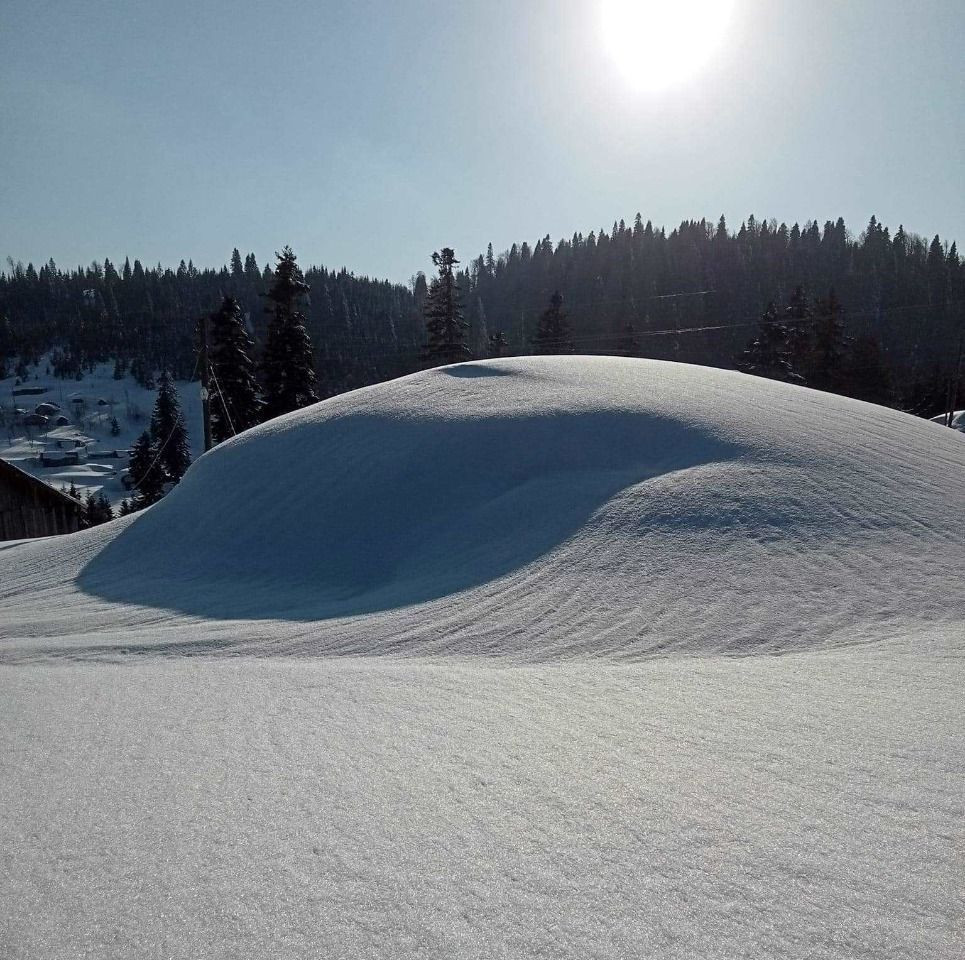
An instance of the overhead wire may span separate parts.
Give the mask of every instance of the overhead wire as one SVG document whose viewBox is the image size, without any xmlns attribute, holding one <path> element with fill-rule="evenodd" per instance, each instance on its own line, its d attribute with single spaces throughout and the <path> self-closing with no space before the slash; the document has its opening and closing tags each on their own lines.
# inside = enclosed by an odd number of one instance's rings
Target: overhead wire
<svg viewBox="0 0 965 960">
<path fill-rule="evenodd" d="M 233 424 L 229 409 L 229 405 L 216 374 L 214 366 L 209 360 L 208 366 L 210 375 L 214 381 L 230 428 L 233 436 L 237 436 L 237 432 Z"/>
<path fill-rule="evenodd" d="M 769 321 L 762 316 L 740 318 L 736 322 L 680 327 L 667 327 L 656 329 L 633 329 L 633 338 L 660 337 L 772 325 L 804 326 L 816 323 L 822 319 L 820 315 L 797 319 L 780 315 Z M 859 312 L 842 311 L 842 320 L 859 320 L 875 318 L 884 314 L 921 309 L 932 306 L 929 302 L 883 308 L 879 310 Z M 568 338 L 568 342 L 575 344 L 604 344 L 613 346 L 625 335 L 625 331 L 605 334 L 598 334 Z M 420 347 L 407 350 L 397 350 L 366 353 L 366 359 L 405 359 L 421 355 L 422 351 Z M 363 337 L 339 338 L 338 343 L 374 343 L 371 339 Z M 632 298 L 613 300 L 609 303 L 628 303 L 639 302 Z M 965 301 L 950 301 L 944 305 L 948 307 L 962 305 Z M 522 316 L 532 317 L 536 310 L 520 311 Z M 575 309 L 591 309 L 600 303 L 579 306 Z M 689 296 L 692 294 L 676 294 L 667 296 Z M 713 293 L 717 291 L 702 291 L 701 294 Z M 518 347 L 523 345 L 523 341 L 516 341 Z M 493 325 L 492 329 L 503 329 Z"/>
</svg>

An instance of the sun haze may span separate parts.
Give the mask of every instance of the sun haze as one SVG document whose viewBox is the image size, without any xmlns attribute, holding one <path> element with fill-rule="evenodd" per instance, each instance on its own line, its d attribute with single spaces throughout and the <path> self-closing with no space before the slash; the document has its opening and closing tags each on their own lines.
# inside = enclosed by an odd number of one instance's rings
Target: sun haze
<svg viewBox="0 0 965 960">
<path fill-rule="evenodd" d="M 733 10 L 733 0 L 603 0 L 601 7 L 601 32 L 605 47 L 624 77 L 633 87 L 653 91 L 684 81 L 700 73 L 714 53 L 723 45 Z"/>
<path fill-rule="evenodd" d="M 523 240 L 585 233 L 637 213 L 669 229 L 687 217 L 726 218 L 735 228 L 751 213 L 792 223 L 840 218 L 857 231 L 874 215 L 891 228 L 965 240 L 965 199 L 959 162 L 965 146 L 965 112 L 961 108 L 963 21 L 960 0 L 913 5 L 892 0 L 740 0 L 712 3 L 707 0 L 527 0 L 523 3 L 448 5 L 444 18 L 429 0 L 320 3 L 292 0 L 283 17 L 252 1 L 106 0 L 93 10 L 64 0 L 40 4 L 7 4 L 0 33 L 0 171 L 0 258 L 75 266 L 99 259 L 221 265 L 236 245 L 263 264 L 287 241 L 304 260 L 406 282 L 444 244 L 471 258 L 492 242 L 498 253 Z"/>
</svg>

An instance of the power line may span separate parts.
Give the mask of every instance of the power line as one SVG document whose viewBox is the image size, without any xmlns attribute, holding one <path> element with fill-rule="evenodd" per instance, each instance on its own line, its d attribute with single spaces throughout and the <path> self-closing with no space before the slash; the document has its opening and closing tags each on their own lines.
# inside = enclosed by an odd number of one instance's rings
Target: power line
<svg viewBox="0 0 965 960">
<path fill-rule="evenodd" d="M 237 436 L 237 431 L 235 430 L 229 410 L 229 405 L 221 387 L 215 371 L 214 365 L 209 363 L 209 370 L 219 394 L 226 417 L 233 436 Z"/>
<path fill-rule="evenodd" d="M 782 324 L 793 326 L 804 326 L 816 323 L 822 319 L 821 315 L 804 318 L 791 318 L 779 316 L 769 321 L 762 316 L 742 318 L 735 322 L 684 327 L 668 327 L 656 329 L 633 329 L 634 338 L 669 336 Z M 929 302 L 884 308 L 880 310 L 860 312 L 842 311 L 842 321 L 872 319 L 883 314 L 922 309 L 931 306 Z M 627 334 L 616 332 L 607 334 L 598 334 L 569 338 L 570 343 L 602 344 L 614 345 Z M 366 353 L 364 359 L 405 359 L 421 356 L 420 348 L 411 350 L 384 351 L 377 353 Z M 372 343 L 366 338 L 345 338 L 337 343 Z M 950 307 L 965 303 L 965 301 L 949 301 L 944 305 Z M 625 300 L 614 300 L 609 303 L 628 303 L 635 302 L 632 297 Z M 675 294 L 666 296 L 689 296 L 698 294 Z M 589 305 L 586 309 L 598 306 L 600 302 Z M 700 293 L 712 293 L 716 291 L 704 291 Z M 525 315 L 525 310 L 520 312 Z"/>
<path fill-rule="evenodd" d="M 763 323 L 763 316 L 744 317 L 730 323 L 689 327 L 663 328 L 655 330 L 635 329 L 634 334 L 638 336 L 657 336 L 713 330 L 738 329 Z M 858 312 L 842 310 L 842 321 L 871 319 L 888 314 L 932 307 L 931 303 L 923 302 L 916 304 L 886 307 L 877 310 Z M 604 305 L 629 304 L 640 303 L 638 298 L 629 298 L 596 301 L 575 305 L 564 302 L 567 312 L 578 311 L 589 311 Z M 336 344 L 378 344 L 377 340 L 364 336 L 343 336 L 332 340 Z M 667 294 L 652 299 L 668 299 L 713 294 L 719 291 L 708 290 L 690 293 Z M 521 308 L 519 312 L 525 319 L 537 316 L 544 311 L 531 308 Z M 596 335 L 578 339 L 597 340 L 620 335 Z M 781 318 L 776 322 L 795 323 L 804 323 L 809 321 Z M 952 307 L 961 304 L 965 301 L 948 301 L 943 306 Z M 499 324 L 489 323 L 490 329 L 500 329 Z M 382 356 L 393 355 L 388 353 Z M 378 355 L 368 354 L 373 357 Z"/>
</svg>

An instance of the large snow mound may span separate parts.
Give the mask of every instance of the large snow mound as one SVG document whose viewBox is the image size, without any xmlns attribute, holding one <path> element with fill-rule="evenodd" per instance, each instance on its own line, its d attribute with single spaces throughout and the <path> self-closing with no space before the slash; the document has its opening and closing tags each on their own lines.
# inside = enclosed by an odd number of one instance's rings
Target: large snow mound
<svg viewBox="0 0 965 960">
<path fill-rule="evenodd" d="M 169 497 L 144 513 L 83 534 L 0 550 L 0 618 L 10 639 L 7 655 L 39 649 L 102 652 L 119 645 L 180 652 L 482 654 L 534 659 L 669 652 L 766 652 L 964 631 L 965 599 L 959 576 L 965 556 L 965 446 L 955 433 L 884 408 L 726 371 L 656 361 L 561 356 L 490 361 L 439 368 L 335 398 L 249 431 L 200 458 Z"/>
</svg>

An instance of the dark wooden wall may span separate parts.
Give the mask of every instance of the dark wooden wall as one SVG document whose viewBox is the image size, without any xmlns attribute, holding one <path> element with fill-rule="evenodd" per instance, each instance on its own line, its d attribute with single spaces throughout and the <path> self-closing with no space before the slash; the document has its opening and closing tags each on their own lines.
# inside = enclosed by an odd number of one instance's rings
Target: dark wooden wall
<svg viewBox="0 0 965 960">
<path fill-rule="evenodd" d="M 32 538 L 74 532 L 79 528 L 79 510 L 73 507 L 69 499 L 60 496 L 53 490 L 48 493 L 38 487 L 39 481 L 35 484 L 24 481 L 0 468 L 0 541 Z"/>
</svg>

